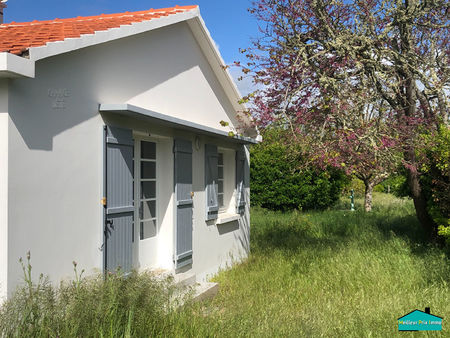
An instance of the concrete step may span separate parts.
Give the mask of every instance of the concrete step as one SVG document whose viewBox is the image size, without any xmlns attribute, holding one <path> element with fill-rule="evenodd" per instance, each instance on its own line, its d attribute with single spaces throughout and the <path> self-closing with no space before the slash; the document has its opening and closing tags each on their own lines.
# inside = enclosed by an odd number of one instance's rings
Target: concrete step
<svg viewBox="0 0 450 338">
<path fill-rule="evenodd" d="M 194 291 L 193 300 L 197 302 L 198 301 L 203 301 L 205 300 L 214 298 L 217 294 L 219 290 L 219 285 L 218 283 L 210 282 L 203 282 L 201 283 L 197 283 L 194 287 Z"/>
<path fill-rule="evenodd" d="M 165 280 L 172 277 L 173 279 L 173 273 L 172 275 L 171 271 L 163 269 L 151 269 L 150 272 L 157 280 Z"/>
<path fill-rule="evenodd" d="M 189 272 L 174 274 L 174 271 L 160 269 L 156 269 L 151 271 L 157 279 L 163 280 L 172 277 L 175 285 L 179 290 L 178 295 L 183 294 L 191 293 L 192 297 L 194 301 L 201 301 L 206 299 L 213 298 L 217 293 L 219 289 L 218 283 L 208 282 L 196 282 L 196 274 Z"/>
<path fill-rule="evenodd" d="M 187 273 L 175 274 L 174 277 L 174 282 L 177 286 L 184 287 L 188 287 L 194 285 L 196 282 L 196 276 L 194 273 L 186 272 Z"/>
<path fill-rule="evenodd" d="M 173 294 L 171 294 L 167 309 L 175 309 L 184 304 L 184 302 L 190 299 L 196 302 L 214 298 L 217 294 L 219 290 L 219 286 L 218 283 L 208 282 L 196 282 L 196 274 L 188 272 L 176 274 L 172 271 L 159 269 L 152 270 L 152 272 L 157 279 L 164 280 L 168 278 L 172 278 L 176 288 L 174 290 Z"/>
<path fill-rule="evenodd" d="M 153 269 L 149 271 L 154 275 L 154 277 L 159 280 L 164 280 L 170 278 L 172 278 L 175 285 L 181 287 L 181 288 L 185 287 L 190 286 L 196 283 L 196 276 L 194 273 L 188 272 L 175 274 L 175 272 L 170 270 L 160 269 Z"/>
</svg>

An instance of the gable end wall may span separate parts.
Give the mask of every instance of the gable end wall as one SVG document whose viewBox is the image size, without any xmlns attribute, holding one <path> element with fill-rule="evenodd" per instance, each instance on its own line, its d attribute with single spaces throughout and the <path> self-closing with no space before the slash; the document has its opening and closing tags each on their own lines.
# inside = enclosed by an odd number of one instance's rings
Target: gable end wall
<svg viewBox="0 0 450 338">
<path fill-rule="evenodd" d="M 103 196 L 103 127 L 105 123 L 98 111 L 99 103 L 129 103 L 151 110 L 219 129 L 221 120 L 232 122 L 234 109 L 187 24 L 179 23 L 149 32 L 41 60 L 36 63 L 36 77 L 32 79 L 14 79 L 9 82 L 9 128 L 7 137 L 10 156 L 8 166 L 10 173 L 8 199 L 9 234 L 8 263 L 8 293 L 22 280 L 22 271 L 18 259 L 31 250 L 34 276 L 43 273 L 55 281 L 73 277 L 72 261 L 77 260 L 79 269 L 86 269 L 86 273 L 101 272 L 103 265 L 103 208 L 100 201 Z M 233 233 L 229 231 L 228 236 L 232 239 Z M 142 125 L 143 132 L 148 130 Z"/>
</svg>

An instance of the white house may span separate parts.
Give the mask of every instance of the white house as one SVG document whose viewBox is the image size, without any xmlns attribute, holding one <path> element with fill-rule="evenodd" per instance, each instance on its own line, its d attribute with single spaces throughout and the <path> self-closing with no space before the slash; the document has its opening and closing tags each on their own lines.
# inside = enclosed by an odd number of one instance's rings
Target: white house
<svg viewBox="0 0 450 338">
<path fill-rule="evenodd" d="M 0 25 L 0 298 L 9 295 L 22 280 L 22 271 L 18 260 L 31 250 L 33 271 L 47 275 L 54 281 L 73 277 L 72 260 L 89 273 L 114 270 L 147 269 L 165 270 L 177 274 L 192 274 L 200 281 L 246 256 L 249 250 L 249 160 L 248 144 L 255 143 L 256 133 L 245 116 L 238 116 L 245 108 L 238 103 L 239 94 L 204 24 L 196 5 L 118 14 Z M 228 136 L 230 129 L 240 130 L 239 136 Z"/>
</svg>

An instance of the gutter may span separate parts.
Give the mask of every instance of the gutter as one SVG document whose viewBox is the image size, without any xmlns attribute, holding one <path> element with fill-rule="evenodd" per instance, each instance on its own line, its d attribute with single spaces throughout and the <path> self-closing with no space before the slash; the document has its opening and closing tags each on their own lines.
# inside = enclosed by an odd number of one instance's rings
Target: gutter
<svg viewBox="0 0 450 338">
<path fill-rule="evenodd" d="M 187 130 L 203 134 L 217 136 L 240 143 L 251 144 L 258 144 L 259 139 L 239 135 L 229 136 L 227 131 L 221 130 L 171 116 L 153 111 L 140 107 L 125 103 L 121 103 L 117 104 L 99 104 L 99 112 L 106 112 L 146 119 L 174 128 L 183 130 Z"/>
</svg>

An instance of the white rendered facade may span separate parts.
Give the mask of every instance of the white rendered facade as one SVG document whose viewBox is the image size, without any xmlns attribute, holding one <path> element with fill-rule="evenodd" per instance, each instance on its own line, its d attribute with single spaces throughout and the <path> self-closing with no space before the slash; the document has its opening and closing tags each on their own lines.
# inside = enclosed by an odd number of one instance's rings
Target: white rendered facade
<svg viewBox="0 0 450 338">
<path fill-rule="evenodd" d="M 144 117 L 124 116 L 110 112 L 99 112 L 99 105 L 106 103 L 125 103 L 224 132 L 229 131 L 218 123 L 224 121 L 237 128 L 236 101 L 231 97 L 235 88 L 224 86 L 226 74 L 220 74 L 204 44 L 195 31 L 203 26 L 197 13 L 190 19 L 124 37 L 49 56 L 39 49 L 32 66 L 28 65 L 13 72 L 0 71 L 0 298 L 10 294 L 22 280 L 22 271 L 18 259 L 31 251 L 34 275 L 45 274 L 54 282 L 73 277 L 72 260 L 89 273 L 103 272 L 104 266 L 104 207 L 101 202 L 104 194 L 104 125 L 112 125 L 132 130 L 135 144 L 143 140 L 156 143 L 157 230 L 155 235 L 141 240 L 135 226 L 133 246 L 133 268 L 174 270 L 174 212 L 173 145 L 175 137 L 191 141 L 193 170 L 192 264 L 176 272 L 194 274 L 201 280 L 247 255 L 249 250 L 249 190 L 246 186 L 246 206 L 243 215 L 235 215 L 234 153 L 241 145 L 233 139 L 183 128 Z M 205 221 L 205 144 L 215 144 L 226 153 L 226 190 L 228 207 L 216 221 Z M 26 69 L 28 73 L 20 77 L 20 69 Z M 34 77 L 30 77 L 30 67 L 34 69 Z"/>
</svg>

